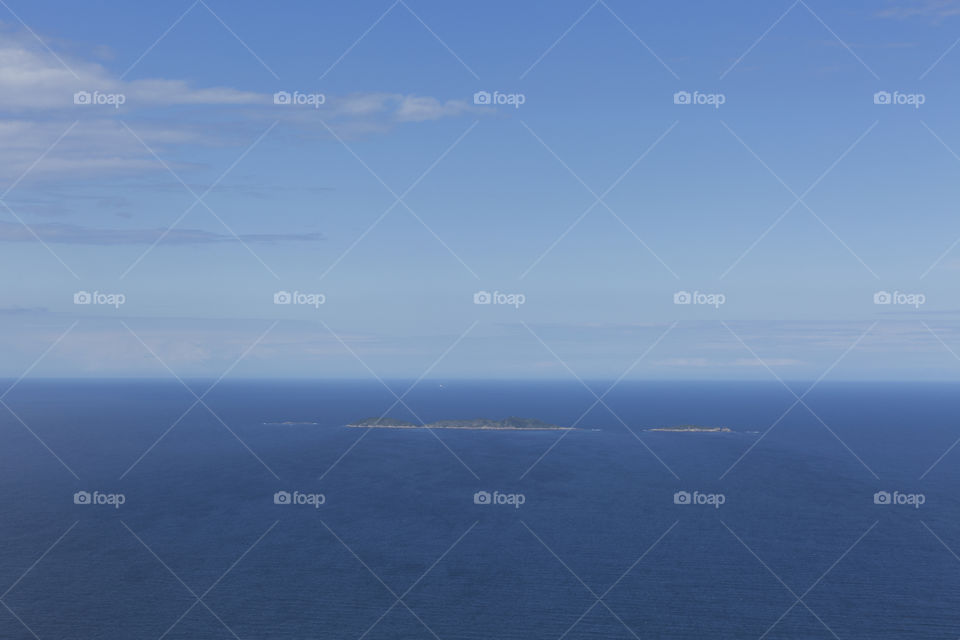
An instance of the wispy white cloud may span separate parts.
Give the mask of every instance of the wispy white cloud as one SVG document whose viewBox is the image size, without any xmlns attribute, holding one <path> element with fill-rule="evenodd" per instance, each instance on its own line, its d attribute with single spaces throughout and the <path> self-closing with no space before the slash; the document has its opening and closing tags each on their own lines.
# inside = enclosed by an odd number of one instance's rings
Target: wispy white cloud
<svg viewBox="0 0 960 640">
<path fill-rule="evenodd" d="M 328 118 L 343 118 L 385 117 L 396 122 L 419 122 L 483 111 L 463 99 L 442 100 L 435 97 L 383 92 L 358 93 L 344 96 L 329 96 L 321 105 L 275 105 L 273 94 L 249 91 L 228 87 L 195 87 L 180 79 L 158 78 L 126 80 L 99 63 L 65 55 L 55 58 L 31 37 L 16 33 L 4 33 L 0 43 L 0 111 L 34 113 L 38 110 L 75 110 L 83 106 L 87 112 L 98 105 L 75 105 L 74 94 L 82 91 L 124 95 L 123 114 L 141 108 L 180 105 L 199 105 L 222 106 L 232 105 L 269 107 L 273 117 L 283 118 L 298 113 L 308 116 L 316 116 L 318 111 Z M 108 115 L 113 106 L 99 105 Z"/>
<path fill-rule="evenodd" d="M 60 56 L 66 67 L 30 38 L 18 33 L 4 33 L 0 45 L 0 109 L 8 111 L 34 111 L 38 109 L 75 109 L 73 95 L 81 91 L 125 94 L 128 103 L 148 106 L 186 104 L 255 104 L 266 99 L 260 94 L 223 87 L 195 88 L 182 80 L 160 79 L 123 80 L 100 64 L 68 56 Z"/>
<path fill-rule="evenodd" d="M 876 16 L 884 18 L 904 19 L 918 17 L 940 20 L 960 15 L 960 0 L 897 0 L 892 2 L 888 2 L 888 6 L 878 12 Z"/>
<path fill-rule="evenodd" d="M 328 135 L 321 122 L 333 122 L 339 132 L 352 135 L 382 133 L 400 124 L 433 121 L 481 111 L 464 100 L 443 100 L 435 97 L 383 92 L 359 93 L 328 97 L 317 109 L 310 105 L 275 105 L 271 94 L 226 87 L 198 87 L 179 79 L 157 78 L 126 80 L 99 62 L 81 58 L 76 53 L 51 55 L 31 35 L 0 29 L 0 158 L 0 183 L 16 180 L 43 154 L 50 154 L 29 172 L 29 179 L 99 176 L 164 171 L 148 149 L 128 131 L 120 120 L 130 123 L 144 144 L 167 157 L 166 150 L 195 146 L 242 146 L 249 143 L 249 136 L 237 130 L 256 122 L 280 121 L 299 130 Z M 192 112 L 177 111 L 175 118 L 163 109 L 178 106 L 220 109 L 236 108 L 237 117 L 212 120 L 205 116 L 192 119 Z M 73 96 L 79 92 L 123 95 L 123 103 L 117 108 L 108 104 L 75 104 Z M 79 123 L 49 151 L 51 146 L 74 121 Z"/>
<path fill-rule="evenodd" d="M 97 245 L 121 245 L 152 244 L 162 238 L 166 244 L 202 244 L 238 241 L 237 237 L 228 234 L 196 229 L 138 229 L 96 228 L 69 224 L 47 223 L 30 225 L 30 229 L 19 223 L 0 222 L 0 242 L 36 242 L 35 234 L 46 243 Z M 323 235 L 319 233 L 298 233 L 241 234 L 238 239 L 245 242 L 315 241 L 322 240 Z"/>
<path fill-rule="evenodd" d="M 793 366 L 807 364 L 800 360 L 789 358 L 772 358 L 761 361 L 754 358 L 741 358 L 729 363 L 730 366 L 741 367 L 766 367 Z"/>
</svg>

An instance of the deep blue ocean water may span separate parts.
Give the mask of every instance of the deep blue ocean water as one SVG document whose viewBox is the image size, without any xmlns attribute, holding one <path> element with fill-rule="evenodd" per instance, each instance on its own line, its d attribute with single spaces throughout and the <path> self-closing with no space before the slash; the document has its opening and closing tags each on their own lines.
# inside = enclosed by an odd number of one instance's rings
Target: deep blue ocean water
<svg viewBox="0 0 960 640">
<path fill-rule="evenodd" d="M 523 432 L 365 430 L 345 427 L 350 420 L 381 415 L 396 399 L 377 382 L 221 382 L 194 408 L 170 429 L 196 399 L 176 381 L 23 381 L 4 400 L 24 424 L 0 405 L 0 603 L 0 639 L 22 639 L 290 638 L 957 638 L 960 634 L 960 520 L 960 446 L 937 461 L 960 436 L 960 396 L 957 385 L 821 383 L 783 417 L 796 398 L 777 383 L 620 383 L 581 421 L 582 432 Z M 595 397 L 579 383 L 421 382 L 403 399 L 417 417 L 401 407 L 390 414 L 406 421 L 521 415 L 569 426 L 594 403 Z M 687 423 L 728 426 L 731 434 L 644 432 L 645 427 Z M 73 504 L 77 491 L 123 494 L 123 505 Z M 324 505 L 274 504 L 277 491 L 324 495 Z M 523 505 L 474 503 L 476 492 L 523 495 Z M 722 497 L 723 505 L 675 504 L 676 492 Z M 924 504 L 874 504 L 879 490 Z M 192 381 L 189 386 L 201 395 L 212 382 Z M 313 425 L 264 425 L 284 421 L 317 422 Z M 410 383 L 390 382 L 399 395 Z M 599 395 L 610 383 L 590 383 Z"/>
</svg>

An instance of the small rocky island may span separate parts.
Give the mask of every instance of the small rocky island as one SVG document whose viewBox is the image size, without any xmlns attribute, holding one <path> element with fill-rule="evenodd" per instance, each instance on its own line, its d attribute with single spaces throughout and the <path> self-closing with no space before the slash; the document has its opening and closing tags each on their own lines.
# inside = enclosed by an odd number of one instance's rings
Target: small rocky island
<svg viewBox="0 0 960 640">
<path fill-rule="evenodd" d="M 694 425 L 677 425 L 678 426 L 648 428 L 647 431 L 658 432 L 697 432 L 720 433 L 730 433 L 733 431 L 726 427 L 710 427 Z"/>
<path fill-rule="evenodd" d="M 348 424 L 347 427 L 359 428 L 427 429 L 450 429 L 485 430 L 577 430 L 571 427 L 562 427 L 536 419 L 528 418 L 509 417 L 502 420 L 494 420 L 482 418 L 467 420 L 443 420 L 421 425 L 388 417 L 368 418 Z"/>
</svg>

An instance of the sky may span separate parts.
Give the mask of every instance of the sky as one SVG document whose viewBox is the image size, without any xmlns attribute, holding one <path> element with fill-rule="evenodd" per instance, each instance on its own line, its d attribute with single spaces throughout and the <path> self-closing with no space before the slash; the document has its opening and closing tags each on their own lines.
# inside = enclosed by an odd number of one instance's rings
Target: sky
<svg viewBox="0 0 960 640">
<path fill-rule="evenodd" d="M 0 9 L 0 371 L 2 377 L 355 378 L 953 380 L 960 378 L 960 239 L 959 0 L 633 3 L 624 0 L 454 3 L 419 0 L 338 3 L 288 2 L 277 5 L 216 0 L 146 3 L 2 0 Z"/>
</svg>

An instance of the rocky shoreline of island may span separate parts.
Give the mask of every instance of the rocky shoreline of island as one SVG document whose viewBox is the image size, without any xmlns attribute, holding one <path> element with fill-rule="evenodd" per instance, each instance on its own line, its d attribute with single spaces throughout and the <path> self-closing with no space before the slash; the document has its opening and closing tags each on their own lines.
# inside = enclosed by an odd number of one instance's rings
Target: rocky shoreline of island
<svg viewBox="0 0 960 640">
<path fill-rule="evenodd" d="M 646 431 L 653 432 L 666 432 L 687 433 L 691 432 L 700 433 L 732 433 L 731 429 L 727 427 L 710 427 L 695 425 L 678 425 L 676 426 L 647 428 Z"/>
<path fill-rule="evenodd" d="M 387 417 L 361 419 L 345 426 L 352 428 L 418 429 L 446 429 L 479 430 L 528 431 L 558 430 L 562 431 L 581 430 L 574 427 L 564 427 L 542 421 L 537 419 L 512 417 L 500 420 L 494 420 L 483 418 L 464 420 L 444 420 L 421 424 L 414 423 Z"/>
<path fill-rule="evenodd" d="M 420 424 L 385 416 L 380 417 L 370 417 L 344 425 L 349 428 L 414 429 L 484 430 L 495 431 L 596 431 L 598 430 L 561 426 L 533 418 L 510 417 L 496 420 L 487 418 L 443 420 Z M 649 427 L 642 430 L 648 432 L 685 433 L 734 433 L 727 427 L 684 424 L 682 425 Z M 307 421 L 283 421 L 281 422 L 263 422 L 268 426 L 298 426 L 316 425 L 320 423 Z"/>
</svg>

